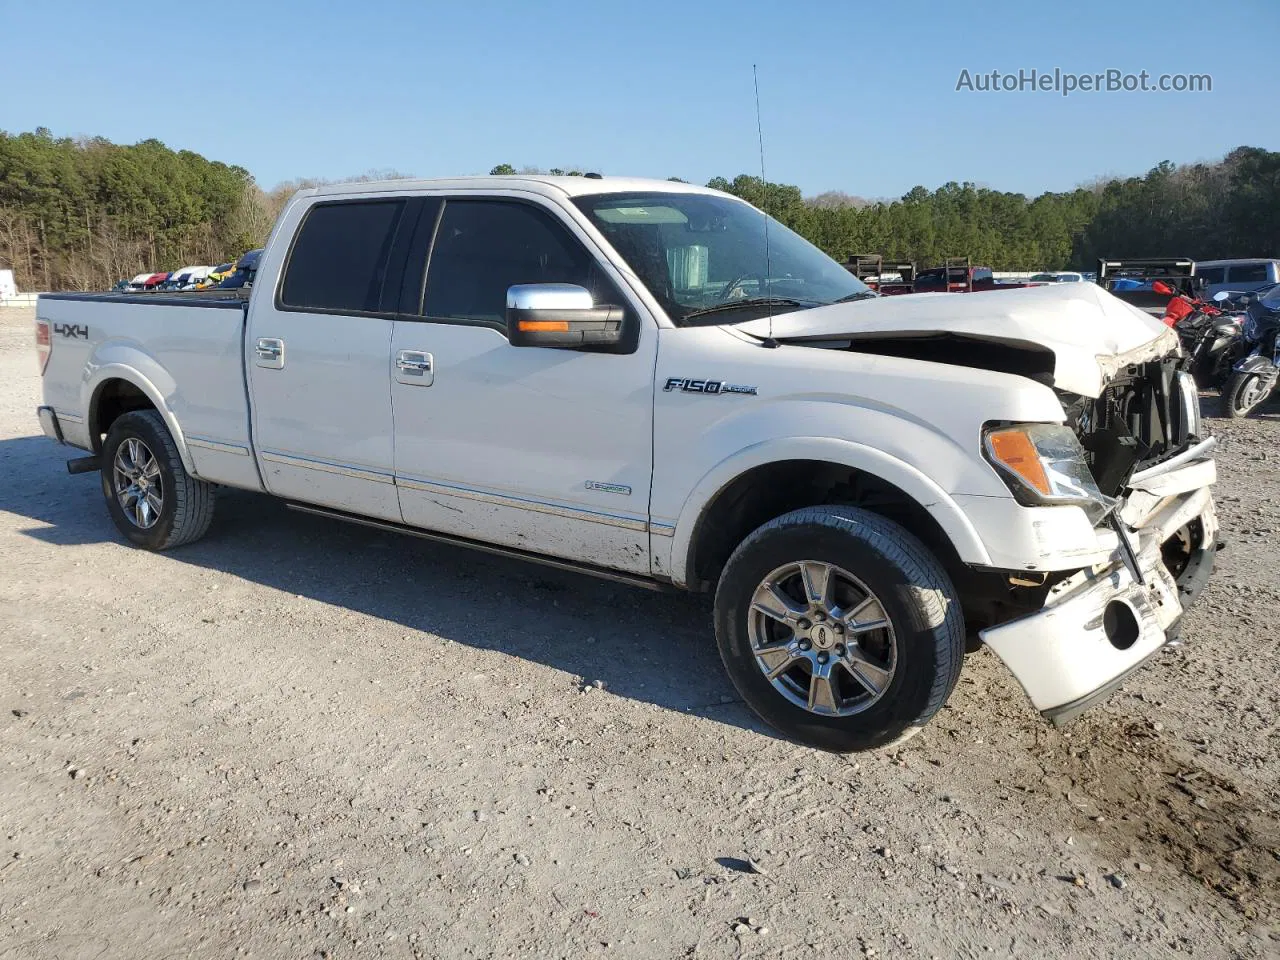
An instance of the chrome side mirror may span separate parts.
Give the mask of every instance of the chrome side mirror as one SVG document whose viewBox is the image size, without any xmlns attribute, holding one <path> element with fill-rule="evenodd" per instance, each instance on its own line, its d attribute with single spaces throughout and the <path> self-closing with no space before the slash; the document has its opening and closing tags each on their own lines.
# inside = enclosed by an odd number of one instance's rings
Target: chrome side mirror
<svg viewBox="0 0 1280 960">
<path fill-rule="evenodd" d="M 508 288 L 506 304 L 507 337 L 513 346 L 566 348 L 618 346 L 622 344 L 624 309 L 619 306 L 594 304 L 590 292 L 581 286 L 561 283 L 515 285 Z"/>
</svg>

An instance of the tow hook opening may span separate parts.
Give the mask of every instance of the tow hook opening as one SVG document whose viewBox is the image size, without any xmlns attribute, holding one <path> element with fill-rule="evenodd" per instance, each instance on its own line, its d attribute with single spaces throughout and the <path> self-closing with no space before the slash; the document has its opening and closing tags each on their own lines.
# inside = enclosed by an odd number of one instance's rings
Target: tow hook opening
<svg viewBox="0 0 1280 960">
<path fill-rule="evenodd" d="M 1117 599 L 1109 602 L 1104 610 L 1103 625 L 1105 633 L 1112 646 L 1119 650 L 1127 650 L 1137 642 L 1141 632 L 1138 616 L 1132 605 L 1124 600 Z"/>
</svg>

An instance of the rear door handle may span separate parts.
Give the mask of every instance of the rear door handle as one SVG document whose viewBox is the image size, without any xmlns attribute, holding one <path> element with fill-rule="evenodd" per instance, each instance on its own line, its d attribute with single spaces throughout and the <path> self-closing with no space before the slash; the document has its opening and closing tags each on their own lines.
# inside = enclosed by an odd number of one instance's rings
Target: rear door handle
<svg viewBox="0 0 1280 960">
<path fill-rule="evenodd" d="M 420 386 L 429 386 L 433 383 L 434 375 L 434 363 L 432 355 L 426 352 L 410 350 L 401 350 L 395 356 L 395 375 L 397 382 L 409 385 Z"/>
<path fill-rule="evenodd" d="M 258 338 L 255 345 L 255 364 L 260 367 L 271 369 L 281 369 L 284 365 L 284 344 L 281 339 L 273 338 Z"/>
</svg>

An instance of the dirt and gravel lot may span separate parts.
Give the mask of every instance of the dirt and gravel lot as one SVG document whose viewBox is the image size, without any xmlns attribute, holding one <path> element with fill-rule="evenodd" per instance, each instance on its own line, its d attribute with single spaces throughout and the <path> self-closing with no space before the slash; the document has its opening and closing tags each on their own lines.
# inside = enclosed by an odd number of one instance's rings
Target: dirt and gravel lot
<svg viewBox="0 0 1280 960">
<path fill-rule="evenodd" d="M 265 497 L 228 492 L 207 540 L 158 556 L 123 547 L 106 514 L 96 476 L 68 477 L 62 464 L 70 453 L 39 436 L 31 310 L 0 309 L 0 958 L 322 957 L 689 957 L 1280 956 L 1280 654 L 1275 623 L 1280 596 L 1280 415 L 1212 426 L 1222 439 L 1218 503 L 1229 548 L 1185 632 L 1187 645 L 1164 652 L 1108 702 L 1061 732 L 1044 725 L 989 650 L 972 655 L 950 704 L 923 733 L 900 750 L 842 758 L 795 747 L 764 730 L 736 698 L 715 655 L 706 600 L 666 597 L 296 514 Z"/>
</svg>

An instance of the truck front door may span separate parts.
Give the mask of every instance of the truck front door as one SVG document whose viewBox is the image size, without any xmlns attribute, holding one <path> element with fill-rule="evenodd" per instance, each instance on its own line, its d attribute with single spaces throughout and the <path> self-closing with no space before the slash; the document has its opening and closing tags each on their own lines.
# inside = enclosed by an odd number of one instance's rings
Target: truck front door
<svg viewBox="0 0 1280 960">
<path fill-rule="evenodd" d="M 585 234 L 536 197 L 445 197 L 432 223 L 422 216 L 417 246 L 431 253 L 421 296 L 394 324 L 392 355 L 396 478 L 405 522 L 438 531 L 619 570 L 650 574 L 648 512 L 652 461 L 652 389 L 657 339 L 655 325 L 624 292 L 618 275 L 590 250 Z M 511 285 L 555 282 L 587 286 L 596 301 L 624 304 L 637 331 L 631 352 L 613 354 L 565 349 L 512 347 L 505 334 L 506 292 Z"/>
<path fill-rule="evenodd" d="M 313 203 L 302 212 L 293 211 L 294 243 L 272 244 L 259 275 L 267 284 L 280 275 L 276 288 L 255 291 L 245 345 L 255 450 L 266 487 L 276 496 L 396 521 L 401 519 L 395 485 L 389 369 L 393 311 L 383 311 L 384 293 L 392 287 L 397 301 L 405 247 L 420 201 L 407 198 L 374 198 Z M 291 224 L 287 219 L 276 236 L 289 237 Z"/>
</svg>

